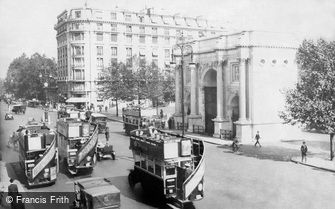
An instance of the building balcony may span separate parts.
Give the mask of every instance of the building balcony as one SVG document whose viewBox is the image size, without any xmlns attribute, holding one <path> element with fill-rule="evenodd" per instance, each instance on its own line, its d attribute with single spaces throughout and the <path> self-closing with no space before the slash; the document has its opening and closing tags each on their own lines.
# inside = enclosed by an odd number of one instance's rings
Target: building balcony
<svg viewBox="0 0 335 209">
<path fill-rule="evenodd" d="M 84 27 L 81 27 L 77 28 L 69 28 L 70 33 L 71 32 L 76 32 L 83 31 L 86 29 Z"/>
<path fill-rule="evenodd" d="M 69 81 L 74 82 L 85 82 L 85 79 L 83 78 L 77 78 L 73 79 L 69 80 Z"/>
<path fill-rule="evenodd" d="M 85 90 L 71 90 L 70 92 L 73 94 L 78 94 L 85 95 L 86 94 Z"/>
<path fill-rule="evenodd" d="M 83 64 L 74 64 L 70 66 L 74 69 L 78 69 L 76 68 L 80 69 L 85 68 L 85 65 Z"/>
</svg>

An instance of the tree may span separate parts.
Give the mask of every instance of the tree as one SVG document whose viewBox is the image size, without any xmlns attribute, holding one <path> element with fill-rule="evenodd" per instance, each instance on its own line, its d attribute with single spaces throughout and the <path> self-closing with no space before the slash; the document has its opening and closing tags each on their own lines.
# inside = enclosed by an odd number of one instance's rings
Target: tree
<svg viewBox="0 0 335 209">
<path fill-rule="evenodd" d="M 334 147 L 335 119 L 335 48 L 335 41 L 329 42 L 321 39 L 316 42 L 309 40 L 304 40 L 297 52 L 297 62 L 300 70 L 299 75 L 299 80 L 294 89 L 290 89 L 286 91 L 286 102 L 285 111 L 282 112 L 280 116 L 288 123 L 294 124 L 297 123 L 303 124 L 308 129 L 314 129 L 330 134 L 330 159 L 333 160 L 334 156 Z"/>
<path fill-rule="evenodd" d="M 131 59 L 133 60 L 132 70 L 134 74 L 135 82 L 136 82 L 134 95 L 136 95 L 140 98 L 150 99 L 154 105 L 156 102 L 157 111 L 156 111 L 158 115 L 158 107 L 159 99 L 163 97 L 165 101 L 173 101 L 172 97 L 174 96 L 174 78 L 169 71 L 163 71 L 157 67 L 157 65 L 153 62 L 150 64 L 146 64 L 146 62 L 135 56 Z"/>
<path fill-rule="evenodd" d="M 170 75 L 165 75 L 164 72 L 159 69 L 153 64 L 152 65 L 148 65 L 142 68 L 138 71 L 137 72 L 135 77 L 138 79 L 141 85 L 139 86 L 142 98 L 143 97 L 149 99 L 153 102 L 154 106 L 156 106 L 156 113 L 158 116 L 158 107 L 160 98 L 168 97 L 172 95 L 173 95 L 174 90 L 174 86 L 173 77 Z"/>
<path fill-rule="evenodd" d="M 16 58 L 11 62 L 7 72 L 7 76 L 4 85 L 7 93 L 12 93 L 17 98 L 22 98 L 29 99 L 36 98 L 40 100 L 44 98 L 43 81 L 40 77 L 40 75 L 45 76 L 51 76 L 56 77 L 56 64 L 54 59 L 48 58 L 44 55 L 42 57 L 39 53 L 34 53 L 30 58 L 23 54 L 20 57 Z"/>
<path fill-rule="evenodd" d="M 134 85 L 133 80 L 134 80 L 132 72 L 122 63 L 118 63 L 120 64 L 114 64 L 110 67 L 107 68 L 103 70 L 102 77 L 100 80 L 99 85 L 99 95 L 103 97 L 101 98 L 108 99 L 112 99 L 116 101 L 116 114 L 118 117 L 118 101 L 121 100 L 129 100 L 133 95 L 133 91 Z"/>
</svg>

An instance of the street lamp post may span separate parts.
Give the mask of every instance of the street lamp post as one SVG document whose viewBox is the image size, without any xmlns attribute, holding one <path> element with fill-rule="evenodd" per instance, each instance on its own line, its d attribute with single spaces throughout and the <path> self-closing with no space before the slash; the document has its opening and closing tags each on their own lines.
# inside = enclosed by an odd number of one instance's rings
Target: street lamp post
<svg viewBox="0 0 335 209">
<path fill-rule="evenodd" d="M 190 50 L 191 58 L 191 62 L 193 65 L 193 50 L 192 46 L 188 43 L 185 42 L 185 38 L 183 35 L 183 30 L 179 39 L 181 42 L 176 44 L 174 47 L 175 48 L 179 48 L 181 53 L 181 63 L 180 61 L 181 67 L 181 103 L 182 109 L 181 107 L 182 121 L 182 136 L 184 136 L 185 132 L 185 117 L 184 98 L 184 53 Z M 173 50 L 172 51 L 172 58 L 171 67 L 175 68 L 176 64 L 174 57 Z"/>
</svg>

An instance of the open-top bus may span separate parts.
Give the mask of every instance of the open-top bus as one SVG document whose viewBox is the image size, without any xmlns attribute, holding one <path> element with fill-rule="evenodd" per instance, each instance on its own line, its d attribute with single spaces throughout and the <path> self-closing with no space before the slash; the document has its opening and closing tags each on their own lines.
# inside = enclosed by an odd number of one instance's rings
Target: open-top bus
<svg viewBox="0 0 335 209">
<path fill-rule="evenodd" d="M 24 170 L 25 175 L 27 180 L 27 187 L 35 186 L 40 185 L 49 185 L 55 183 L 57 178 L 58 166 L 58 153 L 56 145 L 56 133 L 52 131 L 44 124 L 38 123 L 34 121 L 30 121 L 27 125 L 20 127 L 19 132 L 19 160 L 21 165 Z"/>
<path fill-rule="evenodd" d="M 91 172 L 96 163 L 97 155 L 96 157 L 96 152 L 98 140 L 98 125 L 88 123 L 90 122 L 83 121 L 77 118 L 62 118 L 57 121 L 57 134 L 58 142 L 59 156 L 60 160 L 68 171 L 73 175 L 77 174 L 79 170 L 87 170 Z"/>
<path fill-rule="evenodd" d="M 132 150 L 135 163 L 134 168 L 129 174 L 128 179 L 131 187 L 140 182 L 144 190 L 150 193 L 158 194 L 182 207 L 186 203 L 204 198 L 204 177 L 205 167 L 204 156 L 205 154 L 203 141 L 201 140 L 185 137 L 175 134 L 152 129 L 139 129 L 131 132 L 130 141 L 130 149 Z"/>
</svg>

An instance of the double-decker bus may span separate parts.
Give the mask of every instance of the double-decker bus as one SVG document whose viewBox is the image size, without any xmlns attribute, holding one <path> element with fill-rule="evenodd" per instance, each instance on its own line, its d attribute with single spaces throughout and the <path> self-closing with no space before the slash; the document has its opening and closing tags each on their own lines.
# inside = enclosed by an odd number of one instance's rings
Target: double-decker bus
<svg viewBox="0 0 335 209">
<path fill-rule="evenodd" d="M 128 178 L 130 186 L 134 187 L 136 183 L 141 183 L 144 190 L 150 193 L 159 194 L 182 208 L 185 203 L 202 199 L 204 196 L 204 178 L 205 166 L 204 157 L 205 153 L 203 141 L 196 139 L 184 137 L 179 135 L 149 128 L 135 130 L 131 132 L 130 141 L 130 149 L 132 150 L 134 159 L 134 169 L 130 171 Z"/>
<path fill-rule="evenodd" d="M 77 174 L 79 170 L 85 170 L 91 172 L 96 163 L 96 152 L 98 140 L 98 125 L 83 121 L 77 118 L 62 118 L 57 121 L 57 132 L 58 144 L 59 156 L 60 160 L 68 171 L 73 175 Z"/>
<path fill-rule="evenodd" d="M 31 187 L 36 185 L 50 185 L 55 183 L 57 178 L 58 168 L 58 152 L 56 144 L 56 133 L 52 131 L 44 124 L 38 123 L 33 121 L 29 121 L 27 125 L 20 127 L 19 136 L 19 159 L 21 166 L 24 170 L 25 175 L 27 180 L 27 187 Z"/>
<path fill-rule="evenodd" d="M 127 108 L 123 108 L 122 111 L 123 120 L 125 133 L 130 136 L 130 132 L 136 129 L 141 128 L 142 124 L 141 112 L 140 108 L 136 107 L 131 107 Z"/>
</svg>

